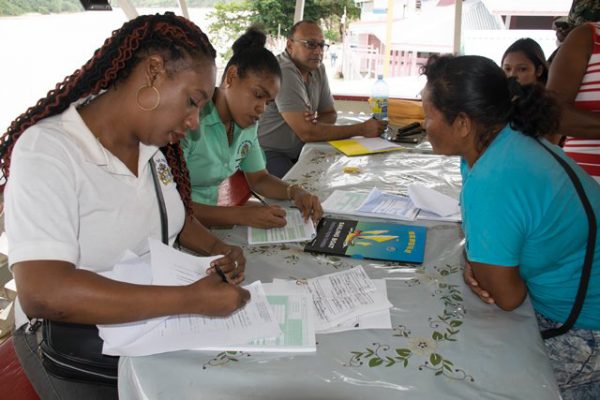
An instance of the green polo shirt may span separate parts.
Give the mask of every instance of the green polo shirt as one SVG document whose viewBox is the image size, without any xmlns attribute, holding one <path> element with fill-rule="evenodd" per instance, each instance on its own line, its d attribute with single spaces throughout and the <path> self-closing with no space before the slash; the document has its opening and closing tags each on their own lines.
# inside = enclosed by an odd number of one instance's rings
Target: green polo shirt
<svg viewBox="0 0 600 400">
<path fill-rule="evenodd" d="M 190 131 L 186 137 L 180 142 L 189 171 L 192 191 L 192 198 L 194 202 L 216 206 L 218 198 L 218 188 L 222 181 L 229 177 L 239 169 L 245 172 L 257 172 L 266 168 L 264 156 L 257 139 L 257 123 L 244 129 L 234 124 L 233 142 L 229 147 L 225 126 L 221 120 L 216 107 L 211 100 L 200 112 L 200 125 L 196 130 Z"/>
</svg>

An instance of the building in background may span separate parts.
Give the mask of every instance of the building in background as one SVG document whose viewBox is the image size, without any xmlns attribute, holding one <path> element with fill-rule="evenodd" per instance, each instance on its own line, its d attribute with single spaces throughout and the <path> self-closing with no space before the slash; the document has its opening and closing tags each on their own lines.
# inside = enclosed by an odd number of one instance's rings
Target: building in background
<svg viewBox="0 0 600 400">
<path fill-rule="evenodd" d="M 341 73 L 345 79 L 372 78 L 383 71 L 383 64 L 387 50 L 390 54 L 387 78 L 418 75 L 420 67 L 432 53 L 452 53 L 454 44 L 455 8 L 455 0 L 394 0 L 391 21 L 391 38 L 389 49 L 385 49 L 388 23 L 388 0 L 356 0 L 362 9 L 360 21 L 349 24 L 343 47 Z M 518 38 L 530 37 L 539 42 L 548 56 L 556 46 L 552 23 L 554 17 L 567 15 L 572 0 L 464 0 L 462 7 L 461 54 L 479 54 L 498 61 L 505 49 Z"/>
</svg>

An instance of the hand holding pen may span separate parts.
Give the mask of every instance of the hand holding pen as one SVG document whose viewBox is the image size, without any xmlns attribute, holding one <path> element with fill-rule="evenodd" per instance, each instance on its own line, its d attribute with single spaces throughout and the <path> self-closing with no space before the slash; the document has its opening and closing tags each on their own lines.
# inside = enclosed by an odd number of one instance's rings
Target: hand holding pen
<svg viewBox="0 0 600 400">
<path fill-rule="evenodd" d="M 278 205 L 270 204 L 261 196 L 253 190 L 250 190 L 251 195 L 261 203 L 261 206 L 253 206 L 248 203 L 244 208 L 244 224 L 252 227 L 265 229 L 272 228 L 277 228 L 285 226 L 287 223 L 286 218 L 286 213 L 285 209 Z"/>
</svg>

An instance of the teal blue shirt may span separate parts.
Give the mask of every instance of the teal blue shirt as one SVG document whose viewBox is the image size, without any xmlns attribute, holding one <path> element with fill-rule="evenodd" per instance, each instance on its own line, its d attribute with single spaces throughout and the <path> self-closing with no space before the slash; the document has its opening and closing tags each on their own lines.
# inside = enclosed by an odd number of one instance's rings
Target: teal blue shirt
<svg viewBox="0 0 600 400">
<path fill-rule="evenodd" d="M 461 167 L 463 182 L 461 201 L 467 255 L 470 261 L 509 267 L 519 267 L 520 274 L 526 283 L 534 308 L 543 315 L 557 322 L 564 322 L 571 310 L 580 280 L 588 233 L 588 224 L 586 215 L 572 183 L 561 165 L 533 139 L 513 130 L 507 125 L 470 169 L 463 159 Z M 600 235 L 598 235 L 592 273 L 584 306 L 575 326 L 587 329 L 600 329 Z M 595 211 L 596 217 L 600 221 L 600 186 L 557 147 L 544 142 L 556 153 L 566 160 L 576 172 Z"/>
<path fill-rule="evenodd" d="M 211 100 L 200 112 L 200 123 L 198 128 L 190 132 L 181 142 L 188 169 L 189 169 L 192 192 L 192 198 L 194 202 L 212 205 L 217 204 L 218 196 L 218 188 L 222 181 L 229 177 L 239 169 L 245 172 L 257 172 L 266 168 L 264 156 L 257 139 L 257 123 L 244 129 L 234 124 L 233 140 L 230 147 L 228 141 L 225 126 L 221 120 L 216 107 Z"/>
</svg>

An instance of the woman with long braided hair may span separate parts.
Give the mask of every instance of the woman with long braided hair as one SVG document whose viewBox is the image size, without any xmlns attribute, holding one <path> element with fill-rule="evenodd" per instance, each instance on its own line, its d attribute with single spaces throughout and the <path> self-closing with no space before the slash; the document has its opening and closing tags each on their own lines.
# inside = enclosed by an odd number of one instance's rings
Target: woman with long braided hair
<svg viewBox="0 0 600 400">
<path fill-rule="evenodd" d="M 68 77 L 12 123 L 0 141 L 1 167 L 5 183 L 6 229 L 10 244 L 9 263 L 16 280 L 19 302 L 14 340 L 19 359 L 39 395 L 44 399 L 57 398 L 116 398 L 116 388 L 55 379 L 45 371 L 38 356 L 36 335 L 27 333 L 27 317 L 83 324 L 114 324 L 176 314 L 227 315 L 242 306 L 249 298 L 248 292 L 237 285 L 243 280 L 245 261 L 241 249 L 218 240 L 196 220 L 191 212 L 189 176 L 178 143 L 188 129 L 195 129 L 199 123 L 199 112 L 213 95 L 216 80 L 215 51 L 204 33 L 188 19 L 167 13 L 163 15 L 141 16 L 126 23 L 112 34 L 85 65 Z M 212 262 L 227 275 L 227 283 L 214 273 L 187 286 L 173 287 L 125 284 L 101 276 L 98 272 L 109 271 L 129 250 L 142 257 L 148 257 L 148 237 L 161 239 L 161 221 L 154 180 L 164 199 L 168 217 L 168 237 L 171 244 L 177 237 L 183 246 L 205 254 L 224 256 Z M 152 168 L 158 172 L 153 180 Z"/>
</svg>

